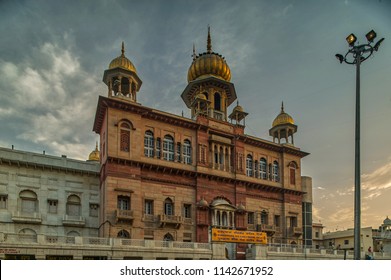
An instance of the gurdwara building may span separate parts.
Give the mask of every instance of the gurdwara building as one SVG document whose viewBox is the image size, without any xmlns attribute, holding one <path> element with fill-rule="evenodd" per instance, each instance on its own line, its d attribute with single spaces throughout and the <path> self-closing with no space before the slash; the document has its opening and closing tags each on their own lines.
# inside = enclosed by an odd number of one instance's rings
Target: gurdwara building
<svg viewBox="0 0 391 280">
<path fill-rule="evenodd" d="M 205 243 L 210 242 L 210 233 L 212 228 L 246 231 L 262 231 L 267 233 L 268 243 L 296 244 L 311 243 L 312 207 L 312 179 L 301 175 L 301 159 L 309 154 L 295 146 L 294 137 L 298 127 L 282 105 L 281 110 L 275 118 L 271 117 L 270 140 L 262 139 L 245 133 L 245 120 L 248 113 L 238 104 L 235 86 L 231 81 L 231 71 L 225 58 L 212 50 L 210 31 L 208 32 L 206 52 L 196 55 L 193 47 L 193 56 L 187 75 L 187 85 L 181 94 L 184 103 L 191 112 L 191 119 L 139 104 L 137 98 L 141 91 L 142 81 L 133 63 L 125 55 L 124 43 L 120 55 L 112 60 L 103 76 L 103 81 L 107 86 L 107 96 L 99 96 L 93 127 L 93 131 L 100 135 L 100 218 L 99 236 L 112 237 Z M 227 244 L 227 251 L 238 258 L 244 254 L 247 244 Z"/>
</svg>

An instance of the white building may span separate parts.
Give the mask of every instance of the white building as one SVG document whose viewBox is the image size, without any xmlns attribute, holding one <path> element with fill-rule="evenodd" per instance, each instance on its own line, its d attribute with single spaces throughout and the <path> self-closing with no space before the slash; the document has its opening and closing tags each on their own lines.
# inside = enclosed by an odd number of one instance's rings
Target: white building
<svg viewBox="0 0 391 280">
<path fill-rule="evenodd" d="M 65 156 L 59 157 L 16 150 L 12 149 L 0 148 L 0 232 L 4 234 L 19 234 L 28 239 L 35 239 L 38 234 L 46 235 L 55 237 L 60 236 L 97 236 L 99 224 L 98 214 L 99 210 L 99 176 L 100 166 L 95 157 L 96 151 L 91 153 L 89 161 L 84 161 L 69 159 Z"/>
</svg>

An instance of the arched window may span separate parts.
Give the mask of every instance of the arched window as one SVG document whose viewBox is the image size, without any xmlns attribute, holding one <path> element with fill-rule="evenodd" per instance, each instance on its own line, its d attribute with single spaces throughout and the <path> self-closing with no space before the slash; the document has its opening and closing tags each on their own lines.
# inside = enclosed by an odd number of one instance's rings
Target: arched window
<svg viewBox="0 0 391 280">
<path fill-rule="evenodd" d="M 35 192 L 29 190 L 25 190 L 25 191 L 20 192 L 19 196 L 21 200 L 21 212 L 24 213 L 33 213 L 37 212 L 38 207 L 38 203 L 37 196 Z"/>
<path fill-rule="evenodd" d="M 246 175 L 252 177 L 253 175 L 253 159 L 251 155 L 249 154 L 248 153 L 246 160 Z"/>
<path fill-rule="evenodd" d="M 27 228 L 23 228 L 25 229 L 20 230 L 18 234 L 19 241 L 24 242 L 31 242 L 36 243 L 37 241 L 37 234 L 34 230 Z"/>
<path fill-rule="evenodd" d="M 192 163 L 192 159 L 191 152 L 192 154 L 191 146 L 191 142 L 187 139 L 186 139 L 183 144 L 183 155 L 184 163 L 186 164 L 190 164 Z"/>
<path fill-rule="evenodd" d="M 130 235 L 128 231 L 124 230 L 120 230 L 117 235 L 118 238 L 122 238 L 126 239 L 130 238 Z"/>
<path fill-rule="evenodd" d="M 163 239 L 163 241 L 174 241 L 174 240 L 173 236 L 169 233 L 165 234 L 165 235 Z"/>
<path fill-rule="evenodd" d="M 259 170 L 260 178 L 263 179 L 267 179 L 267 162 L 265 158 L 261 158 L 259 162 Z"/>
<path fill-rule="evenodd" d="M 220 111 L 221 111 L 221 96 L 217 91 L 214 95 L 214 109 Z"/>
<path fill-rule="evenodd" d="M 273 162 L 272 171 L 272 180 L 276 182 L 279 182 L 279 165 L 277 161 L 275 161 Z"/>
<path fill-rule="evenodd" d="M 167 135 L 164 137 L 163 146 L 163 159 L 166 160 L 170 161 L 174 161 L 174 142 L 173 138 L 169 135 Z"/>
<path fill-rule="evenodd" d="M 125 77 L 124 76 L 121 80 L 121 93 L 125 96 L 129 96 L 130 90 L 130 86 L 129 79 Z"/>
<path fill-rule="evenodd" d="M 78 195 L 70 195 L 67 200 L 66 209 L 66 214 L 70 216 L 80 216 L 81 214 L 81 201 Z"/>
<path fill-rule="evenodd" d="M 148 130 L 148 131 L 145 132 L 144 141 L 144 155 L 147 157 L 153 157 L 154 155 L 154 137 L 153 132 L 152 132 Z"/>
<path fill-rule="evenodd" d="M 294 161 L 290 162 L 289 166 L 289 170 L 290 184 L 295 185 L 296 183 L 296 173 L 297 165 Z"/>
<path fill-rule="evenodd" d="M 131 151 L 130 150 L 130 125 L 127 123 L 123 122 L 120 126 L 120 151 L 127 152 Z"/>
<path fill-rule="evenodd" d="M 80 233 L 76 231 L 71 231 L 67 233 L 67 236 L 70 237 L 79 237 L 80 235 Z"/>
<path fill-rule="evenodd" d="M 174 205 L 171 199 L 170 198 L 166 198 L 168 199 L 165 199 L 164 206 L 164 211 L 165 215 L 171 216 L 174 215 Z"/>
</svg>

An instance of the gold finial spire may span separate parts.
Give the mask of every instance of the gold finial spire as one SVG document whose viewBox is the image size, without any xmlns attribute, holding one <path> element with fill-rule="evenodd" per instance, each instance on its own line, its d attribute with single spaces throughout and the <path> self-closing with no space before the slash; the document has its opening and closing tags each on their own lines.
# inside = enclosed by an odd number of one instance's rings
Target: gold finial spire
<svg viewBox="0 0 391 280">
<path fill-rule="evenodd" d="M 195 45 L 193 42 L 193 53 L 192 58 L 193 56 L 193 62 L 196 58 L 196 53 L 195 49 Z"/>
<path fill-rule="evenodd" d="M 124 47 L 124 43 L 122 40 L 122 48 L 121 51 L 123 57 L 124 55 L 125 50 Z"/>
<path fill-rule="evenodd" d="M 208 30 L 207 45 L 207 52 L 210 53 L 212 52 L 211 35 L 210 34 L 210 27 L 208 24 Z"/>
<path fill-rule="evenodd" d="M 98 151 L 98 141 L 96 141 L 96 146 L 95 151 Z"/>
<path fill-rule="evenodd" d="M 284 112 L 284 105 L 282 100 L 281 111 L 282 112 Z"/>
</svg>

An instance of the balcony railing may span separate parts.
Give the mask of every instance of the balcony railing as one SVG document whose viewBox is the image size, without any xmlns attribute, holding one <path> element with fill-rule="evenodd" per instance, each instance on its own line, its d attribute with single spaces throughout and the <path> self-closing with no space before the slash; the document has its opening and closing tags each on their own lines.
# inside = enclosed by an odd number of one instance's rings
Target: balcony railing
<svg viewBox="0 0 391 280">
<path fill-rule="evenodd" d="M 17 211 L 12 214 L 12 221 L 16 223 L 24 223 L 37 224 L 41 224 L 42 222 L 42 217 L 40 213 L 36 212 L 27 212 Z"/>
<path fill-rule="evenodd" d="M 86 222 L 86 221 L 85 217 L 81 216 L 65 215 L 63 217 L 62 224 L 68 226 L 81 226 L 81 227 L 85 226 Z"/>
<path fill-rule="evenodd" d="M 173 225 L 177 228 L 179 228 L 183 221 L 181 216 L 169 215 L 161 214 L 163 215 L 159 215 L 159 220 L 161 224 L 162 227 L 164 227 L 167 225 Z"/>
<path fill-rule="evenodd" d="M 167 247 L 170 248 L 184 248 L 200 250 L 211 250 L 211 243 L 205 243 L 182 242 L 174 241 L 148 240 L 132 239 L 110 238 L 70 236 L 50 236 L 38 234 L 38 235 L 17 234 L 11 233 L 0 233 L 0 240 L 2 240 L 1 245 L 7 244 L 5 245 L 17 246 L 21 243 L 26 244 L 47 246 L 47 248 L 53 248 L 53 243 L 57 246 L 84 246 L 87 248 L 93 245 L 93 248 L 102 248 L 103 251 L 108 246 L 111 248 L 122 249 L 122 250 L 128 247 L 136 247 L 159 248 Z"/>
<path fill-rule="evenodd" d="M 222 120 L 225 120 L 225 116 L 224 113 L 216 110 L 213 112 L 213 115 L 214 119 L 220 120 L 224 121 Z"/>
<path fill-rule="evenodd" d="M 297 236 L 302 235 L 302 228 L 298 227 L 290 227 L 289 230 L 289 232 L 291 236 L 295 235 Z"/>
<path fill-rule="evenodd" d="M 270 235 L 274 234 L 276 231 L 276 226 L 274 225 L 262 224 L 258 224 L 257 226 L 257 230 L 260 231 L 265 232 Z"/>
<path fill-rule="evenodd" d="M 116 217 L 116 221 L 124 221 L 133 222 L 134 219 L 133 210 L 128 210 L 116 209 L 115 215 Z"/>
</svg>

